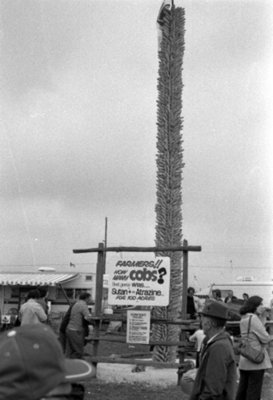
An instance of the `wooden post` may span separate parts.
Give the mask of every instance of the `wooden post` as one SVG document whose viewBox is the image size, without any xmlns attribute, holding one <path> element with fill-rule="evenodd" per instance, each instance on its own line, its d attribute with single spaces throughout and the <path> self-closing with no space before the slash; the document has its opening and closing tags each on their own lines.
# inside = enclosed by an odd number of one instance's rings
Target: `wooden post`
<svg viewBox="0 0 273 400">
<path fill-rule="evenodd" d="M 103 284 L 104 264 L 104 245 L 103 243 L 99 243 L 98 258 L 97 258 L 96 279 L 96 284 L 95 305 L 95 316 L 99 316 L 101 315 L 102 307 Z"/>
<path fill-rule="evenodd" d="M 99 248 L 79 249 L 74 249 L 72 253 L 76 254 L 94 252 L 98 252 L 98 257 L 96 275 L 95 317 L 97 317 L 95 320 L 94 334 L 96 338 L 99 338 L 100 326 L 100 320 L 103 320 L 102 315 L 103 278 L 104 270 L 104 258 L 106 252 L 150 252 L 155 253 L 179 251 L 183 251 L 183 282 L 182 305 L 182 319 L 185 320 L 187 313 L 187 299 L 188 277 L 188 252 L 191 251 L 197 252 L 201 251 L 201 246 L 188 246 L 188 242 L 184 239 L 183 246 L 153 247 L 136 247 L 132 246 L 126 247 L 121 246 L 117 247 L 108 247 L 99 242 Z M 98 350 L 99 340 L 95 340 L 93 347 L 93 355 L 94 359 L 98 356 Z M 179 367 L 178 374 L 178 385 L 180 380 L 185 369 Z M 185 356 L 185 354 L 181 352 L 178 356 L 183 363 Z M 181 336 L 185 341 L 186 335 L 182 330 Z M 96 369 L 97 361 L 92 363 Z M 105 237 L 105 243 L 107 238 Z"/>
<path fill-rule="evenodd" d="M 182 319 L 187 319 L 187 299 L 188 279 L 188 250 L 183 250 L 183 282 L 182 301 Z M 188 243 L 187 240 L 184 240 L 183 243 L 183 247 L 187 248 L 188 247 Z"/>
<path fill-rule="evenodd" d="M 188 244 L 187 240 L 184 239 L 183 243 L 183 247 L 185 247 L 185 250 L 183 250 L 183 259 L 182 286 L 182 303 L 181 314 L 182 320 L 186 320 L 187 318 L 187 299 L 188 277 Z M 185 353 L 180 351 L 179 356 L 179 363 L 182 364 L 185 360 Z M 182 330 L 180 336 L 180 340 L 185 342 L 186 338 L 186 331 Z M 183 373 L 183 369 L 179 369 L 178 372 L 178 384 L 179 386 Z"/>
<path fill-rule="evenodd" d="M 66 293 L 62 285 L 60 283 L 56 286 L 60 288 L 69 306 L 70 304 L 71 306 L 71 302 Z"/>
<path fill-rule="evenodd" d="M 103 284 L 104 262 L 104 245 L 103 243 L 99 243 L 98 252 L 97 264 L 96 269 L 96 282 L 95 305 L 95 317 L 100 317 L 102 312 L 102 306 Z M 95 337 L 99 337 L 100 329 L 100 319 L 96 319 L 95 321 L 94 332 Z M 93 346 L 93 355 L 95 358 L 98 354 L 99 340 L 95 340 Z M 97 363 L 93 363 L 96 371 Z"/>
<path fill-rule="evenodd" d="M 269 355 L 272 363 L 273 359 L 273 341 L 270 341 L 269 344 Z M 269 334 L 273 336 L 273 325 L 269 325 Z M 272 321 L 273 319 L 273 308 L 271 308 L 270 315 L 270 321 Z"/>
</svg>

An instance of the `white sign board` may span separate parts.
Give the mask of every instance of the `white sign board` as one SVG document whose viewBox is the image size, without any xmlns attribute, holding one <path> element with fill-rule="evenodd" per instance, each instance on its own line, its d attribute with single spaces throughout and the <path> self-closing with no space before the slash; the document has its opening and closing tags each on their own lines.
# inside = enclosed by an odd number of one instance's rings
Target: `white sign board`
<svg viewBox="0 0 273 400">
<path fill-rule="evenodd" d="M 127 310 L 127 329 L 126 342 L 128 343 L 149 344 L 150 332 L 150 311 L 134 310 Z"/>
<path fill-rule="evenodd" d="M 103 288 L 109 288 L 109 275 L 107 274 L 103 274 Z"/>
<path fill-rule="evenodd" d="M 1 323 L 4 324 L 10 324 L 11 322 L 11 316 L 9 315 L 2 315 L 1 318 Z"/>
<path fill-rule="evenodd" d="M 109 261 L 107 268 L 107 272 L 109 275 L 109 282 L 108 303 L 112 305 L 155 306 L 167 306 L 169 302 L 170 270 L 170 261 L 169 257 L 155 257 L 151 255 L 143 255 L 143 253 L 139 253 L 133 256 L 131 254 L 127 257 L 119 258 Z"/>
</svg>

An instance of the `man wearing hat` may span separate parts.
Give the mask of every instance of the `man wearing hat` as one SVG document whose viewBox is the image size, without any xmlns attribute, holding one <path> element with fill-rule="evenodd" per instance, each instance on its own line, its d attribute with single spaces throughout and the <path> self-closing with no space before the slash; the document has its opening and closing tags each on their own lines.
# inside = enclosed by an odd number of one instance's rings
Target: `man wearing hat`
<svg viewBox="0 0 273 400">
<path fill-rule="evenodd" d="M 205 305 L 201 314 L 202 324 L 205 335 L 204 344 L 200 356 L 200 364 L 193 387 L 190 400 L 234 400 L 236 391 L 236 381 L 237 379 L 235 358 L 231 339 L 229 335 L 225 330 L 225 324 L 228 318 L 228 308 L 223 302 L 208 301 Z"/>
<path fill-rule="evenodd" d="M 84 360 L 76 359 L 65 359 L 61 346 L 55 334 L 48 325 L 37 324 L 35 325 L 25 325 L 5 332 L 0 335 L 0 351 L 1 355 L 0 372 L 0 400 L 13 400 L 17 399 L 24 400 L 52 400 L 56 398 L 69 399 L 71 400 L 78 399 L 84 400 L 84 386 L 78 382 L 91 378 L 94 373 L 92 366 Z"/>
</svg>

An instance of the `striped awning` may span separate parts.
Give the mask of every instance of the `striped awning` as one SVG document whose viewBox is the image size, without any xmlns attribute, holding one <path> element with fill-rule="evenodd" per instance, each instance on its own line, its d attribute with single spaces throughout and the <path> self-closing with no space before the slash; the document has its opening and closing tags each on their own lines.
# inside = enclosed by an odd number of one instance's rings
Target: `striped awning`
<svg viewBox="0 0 273 400">
<path fill-rule="evenodd" d="M 65 283 L 69 281 L 73 280 L 80 275 L 77 273 L 72 274 L 50 273 L 0 273 L 0 285 L 8 286 L 6 285 L 15 286 L 19 285 L 22 286 L 54 286 Z"/>
</svg>

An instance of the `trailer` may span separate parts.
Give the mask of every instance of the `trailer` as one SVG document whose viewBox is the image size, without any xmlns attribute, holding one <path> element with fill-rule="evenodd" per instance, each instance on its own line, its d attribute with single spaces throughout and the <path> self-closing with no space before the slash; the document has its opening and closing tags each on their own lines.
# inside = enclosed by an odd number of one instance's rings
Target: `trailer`
<svg viewBox="0 0 273 400">
<path fill-rule="evenodd" d="M 273 297 L 273 280 L 269 281 L 256 281 L 249 279 L 244 279 L 231 282 L 212 283 L 209 288 L 209 297 L 212 297 L 212 293 L 215 289 L 219 289 L 221 292 L 221 296 L 224 301 L 225 297 L 232 291 L 234 296 L 239 300 L 243 299 L 243 294 L 247 293 L 249 297 L 257 295 L 263 298 L 263 303 L 265 307 L 271 307 L 271 301 Z"/>
<path fill-rule="evenodd" d="M 64 313 L 67 309 L 69 304 L 77 299 L 78 295 L 83 291 L 88 291 L 91 295 L 91 299 L 95 298 L 95 273 L 73 273 L 69 272 L 59 273 L 44 270 L 37 272 L 14 272 L 12 273 L 0 272 L 0 314 L 2 324 L 14 320 L 18 314 L 21 304 L 23 304 L 27 295 L 30 290 L 38 288 L 46 288 L 48 293 L 47 298 L 51 314 Z"/>
</svg>

